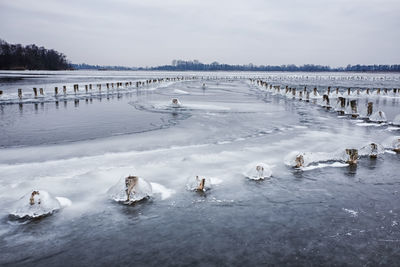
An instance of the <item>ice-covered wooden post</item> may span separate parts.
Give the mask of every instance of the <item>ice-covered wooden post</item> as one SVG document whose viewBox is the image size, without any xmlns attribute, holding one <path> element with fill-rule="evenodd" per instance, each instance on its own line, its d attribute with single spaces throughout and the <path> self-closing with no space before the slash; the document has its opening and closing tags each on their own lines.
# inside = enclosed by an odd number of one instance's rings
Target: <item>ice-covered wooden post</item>
<svg viewBox="0 0 400 267">
<path fill-rule="evenodd" d="M 323 97 L 323 103 L 325 103 L 325 107 L 329 109 L 330 107 L 329 108 L 330 103 L 329 96 L 326 94 L 324 94 Z"/>
<path fill-rule="evenodd" d="M 92 84 L 89 84 L 89 89 L 92 90 Z"/>
<path fill-rule="evenodd" d="M 369 95 L 370 93 L 370 89 L 368 87 L 366 90 L 366 94 Z"/>
<path fill-rule="evenodd" d="M 295 160 L 296 165 L 294 166 L 297 168 L 303 167 L 304 165 L 304 159 L 303 155 L 298 155 Z"/>
<path fill-rule="evenodd" d="M 64 84 L 63 89 L 63 94 L 66 95 L 66 86 Z"/>
<path fill-rule="evenodd" d="M 339 88 L 337 86 L 336 91 L 336 95 L 340 94 L 339 93 Z"/>
<path fill-rule="evenodd" d="M 22 89 L 18 89 L 18 95 L 19 99 L 22 99 Z"/>
<path fill-rule="evenodd" d="M 88 93 L 88 85 L 85 85 L 85 92 Z"/>
<path fill-rule="evenodd" d="M 55 87 L 54 91 L 55 89 L 55 96 L 59 95 L 58 94 L 58 87 Z"/>
<path fill-rule="evenodd" d="M 199 179 L 198 175 L 197 177 L 196 175 L 196 180 L 199 181 L 200 181 L 197 188 L 195 189 L 198 191 L 204 191 L 205 185 L 205 178 Z"/>
<path fill-rule="evenodd" d="M 371 153 L 369 154 L 370 158 L 377 158 L 378 156 L 378 147 L 376 143 L 371 143 L 370 145 L 371 149 Z"/>
<path fill-rule="evenodd" d="M 309 102 L 310 98 L 310 92 L 307 91 L 306 94 L 306 102 Z"/>
<path fill-rule="evenodd" d="M 347 93 L 349 97 L 351 94 L 351 88 L 348 88 Z"/>
<path fill-rule="evenodd" d="M 4 93 L 2 92 L 4 91 L 0 90 L 0 96 Z"/>
<path fill-rule="evenodd" d="M 125 191 L 127 196 L 127 200 L 125 201 L 130 201 L 130 195 L 132 192 L 132 190 L 135 194 L 135 190 L 134 189 L 138 182 L 138 177 L 136 176 L 129 176 L 125 178 Z"/>
<path fill-rule="evenodd" d="M 371 116 L 373 112 L 373 102 L 368 102 L 367 107 L 367 116 Z"/>
<path fill-rule="evenodd" d="M 313 90 L 313 95 L 316 96 L 317 96 L 317 90 L 316 86 Z"/>
<path fill-rule="evenodd" d="M 33 88 L 34 95 L 35 99 L 37 96 L 37 88 Z"/>
<path fill-rule="evenodd" d="M 349 163 L 351 165 L 357 164 L 358 156 L 358 150 L 356 149 L 345 149 L 346 153 L 349 157 L 347 161 L 347 163 Z"/>
<path fill-rule="evenodd" d="M 43 88 L 39 88 L 40 95 L 44 95 L 44 93 Z"/>
<path fill-rule="evenodd" d="M 357 118 L 358 117 L 357 106 L 357 100 L 351 100 L 350 103 L 352 114 L 350 115 L 354 118 Z"/>
<path fill-rule="evenodd" d="M 339 97 L 337 101 L 340 102 L 340 107 L 342 109 L 337 112 L 341 115 L 344 115 L 344 111 L 346 104 L 346 99 L 343 97 Z"/>
<path fill-rule="evenodd" d="M 331 87 L 329 86 L 327 90 L 327 94 L 329 97 L 330 93 Z"/>
<path fill-rule="evenodd" d="M 377 90 L 377 94 L 380 95 L 381 89 L 379 87 Z"/>
<path fill-rule="evenodd" d="M 106 83 L 106 86 L 108 90 L 109 88 L 109 83 Z"/>
</svg>

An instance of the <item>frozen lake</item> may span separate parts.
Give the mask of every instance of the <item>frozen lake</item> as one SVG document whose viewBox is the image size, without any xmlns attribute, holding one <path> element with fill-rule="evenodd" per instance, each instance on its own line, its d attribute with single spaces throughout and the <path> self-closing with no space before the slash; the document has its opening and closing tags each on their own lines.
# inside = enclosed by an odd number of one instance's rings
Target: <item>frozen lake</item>
<svg viewBox="0 0 400 267">
<path fill-rule="evenodd" d="M 68 265 L 121 265 L 130 264 L 142 266 L 177 265 L 216 265 L 220 266 L 255 265 L 395 265 L 400 259 L 400 155 L 391 151 L 386 144 L 400 135 L 400 127 L 392 124 L 400 113 L 400 94 L 384 94 L 384 89 L 400 88 L 400 74 L 328 73 L 134 72 L 77 71 L 73 72 L 0 72 L 0 147 L 0 265 L 20 266 L 30 264 L 39 266 Z M 307 102 L 250 82 L 249 78 L 255 78 L 277 85 L 312 89 L 316 86 L 321 95 L 330 86 L 344 94 L 349 87 L 351 92 L 382 89 L 382 95 L 354 96 L 361 110 L 369 101 L 374 103 L 374 111 L 381 110 L 386 114 L 388 123 L 372 123 L 327 109 L 311 101 Z M 56 196 L 67 197 L 73 204 L 41 220 L 25 221 L 15 220 L 9 216 L 15 202 L 27 193 L 38 189 L 45 190 Z M 133 206 L 120 205 L 108 199 L 107 190 L 128 174 L 144 178 L 153 185 L 153 197 Z M 346 164 L 333 156 L 347 148 L 364 148 L 372 142 L 386 147 L 376 160 L 362 154 L 356 166 Z M 314 162 L 302 170 L 286 166 L 287 157 L 294 151 L 313 153 Z M 185 184 L 197 175 L 212 179 L 211 189 L 204 193 L 188 191 Z M 246 179 L 246 174 L 260 162 L 270 167 L 272 178 L 261 181 Z M 136 87 L 136 81 L 168 77 L 187 77 L 183 80 L 172 80 Z M 106 91 L 104 83 L 133 82 L 132 86 Z M 33 98 L 32 87 L 44 88 L 44 98 Z M 54 86 L 68 88 L 65 96 L 54 96 Z M 179 98 L 182 108 L 171 108 L 171 98 Z M 76 94 L 71 93 L 73 84 L 79 84 L 81 90 Z M 94 89 L 87 93 L 81 88 L 91 83 Z M 22 99 L 18 99 L 17 88 L 23 91 Z M 102 83 L 101 92 L 94 85 Z"/>
</svg>

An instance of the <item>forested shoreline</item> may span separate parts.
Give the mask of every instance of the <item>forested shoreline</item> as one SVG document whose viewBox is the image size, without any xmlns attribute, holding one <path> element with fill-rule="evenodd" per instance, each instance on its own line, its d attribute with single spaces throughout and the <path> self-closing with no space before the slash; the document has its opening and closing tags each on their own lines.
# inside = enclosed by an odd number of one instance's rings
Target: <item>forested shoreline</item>
<svg viewBox="0 0 400 267">
<path fill-rule="evenodd" d="M 0 39 L 0 69 L 3 70 L 64 70 L 71 69 L 70 63 L 69 63 L 64 54 L 59 52 L 52 49 L 47 49 L 43 47 L 39 47 L 33 44 L 25 46 L 18 44 L 10 44 L 5 41 Z"/>
</svg>

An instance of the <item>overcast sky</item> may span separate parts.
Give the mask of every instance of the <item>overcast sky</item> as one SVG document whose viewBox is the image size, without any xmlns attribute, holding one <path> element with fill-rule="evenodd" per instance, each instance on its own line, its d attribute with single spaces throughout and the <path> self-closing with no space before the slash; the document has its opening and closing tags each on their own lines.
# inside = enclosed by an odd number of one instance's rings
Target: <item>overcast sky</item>
<svg viewBox="0 0 400 267">
<path fill-rule="evenodd" d="M 82 63 L 106 65 L 147 66 L 170 64 L 173 59 L 191 60 L 196 59 L 206 64 L 215 61 L 231 64 L 279 65 L 284 64 L 319 64 L 335 66 L 343 66 L 349 64 L 400 64 L 400 0 L 231 0 L 80 0 L 0 0 L 0 38 L 10 43 L 35 44 L 63 52 L 72 63 Z"/>
</svg>

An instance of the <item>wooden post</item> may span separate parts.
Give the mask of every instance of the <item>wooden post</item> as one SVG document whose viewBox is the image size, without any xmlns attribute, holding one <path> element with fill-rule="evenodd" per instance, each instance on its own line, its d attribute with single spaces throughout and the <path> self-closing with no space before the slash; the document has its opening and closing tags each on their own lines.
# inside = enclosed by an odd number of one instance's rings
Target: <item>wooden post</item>
<svg viewBox="0 0 400 267">
<path fill-rule="evenodd" d="M 313 90 L 314 97 L 315 96 L 317 96 L 317 90 L 316 86 Z"/>
<path fill-rule="evenodd" d="M 373 112 L 373 102 L 368 102 L 367 107 L 367 116 L 371 116 Z"/>
<path fill-rule="evenodd" d="M 39 88 L 40 95 L 44 95 L 44 93 L 43 88 Z"/>
<path fill-rule="evenodd" d="M 0 90 L 0 96 L 4 93 L 2 92 L 4 91 Z"/>
<path fill-rule="evenodd" d="M 377 90 L 377 94 L 380 95 L 380 93 L 381 89 L 379 87 Z"/>
<path fill-rule="evenodd" d="M 298 155 L 295 160 L 296 165 L 294 166 L 297 168 L 303 167 L 304 163 L 304 159 L 303 155 Z"/>
<path fill-rule="evenodd" d="M 357 118 L 358 117 L 357 110 L 357 100 L 351 100 L 350 103 L 352 114 L 351 114 L 353 118 Z"/>
<path fill-rule="evenodd" d="M 18 89 L 18 95 L 19 99 L 22 99 L 22 89 Z"/>
<path fill-rule="evenodd" d="M 327 103 L 326 104 L 326 107 L 329 107 L 330 101 L 329 100 L 329 96 L 326 94 L 324 94 L 323 97 L 323 102 Z"/>
<path fill-rule="evenodd" d="M 129 176 L 125 178 L 125 191 L 127 198 L 127 200 L 125 201 L 129 202 L 130 200 L 130 196 L 132 192 L 132 190 L 135 194 L 135 190 L 134 190 L 138 182 L 138 177 L 136 176 L 130 176 L 129 174 Z"/>
<path fill-rule="evenodd" d="M 63 94 L 66 95 L 66 86 L 64 84 L 63 89 Z"/>
<path fill-rule="evenodd" d="M 327 90 L 327 95 L 329 96 L 331 88 L 330 85 Z"/>
<path fill-rule="evenodd" d="M 88 93 L 88 85 L 85 85 L 85 92 Z"/>
<path fill-rule="evenodd" d="M 376 143 L 371 143 L 370 145 L 371 149 L 371 153 L 369 154 L 370 158 L 377 158 L 378 156 L 378 147 Z"/>
<path fill-rule="evenodd" d="M 89 84 L 89 89 L 92 90 L 92 84 Z"/>
<path fill-rule="evenodd" d="M 347 163 L 349 163 L 351 165 L 357 164 L 358 156 L 358 150 L 356 149 L 346 149 L 346 153 L 349 157 L 349 160 L 348 158 Z"/>
<path fill-rule="evenodd" d="M 351 88 L 350 89 L 349 87 L 347 91 L 349 97 L 351 93 Z"/>
<path fill-rule="evenodd" d="M 370 93 L 370 89 L 368 87 L 366 90 L 366 94 L 369 95 Z"/>
<path fill-rule="evenodd" d="M 37 88 L 33 88 L 34 95 L 35 99 L 37 96 Z"/>
<path fill-rule="evenodd" d="M 58 87 L 55 87 L 55 96 L 59 95 L 58 94 Z"/>
<path fill-rule="evenodd" d="M 109 83 L 106 83 L 106 86 L 108 90 L 109 88 Z"/>
</svg>

